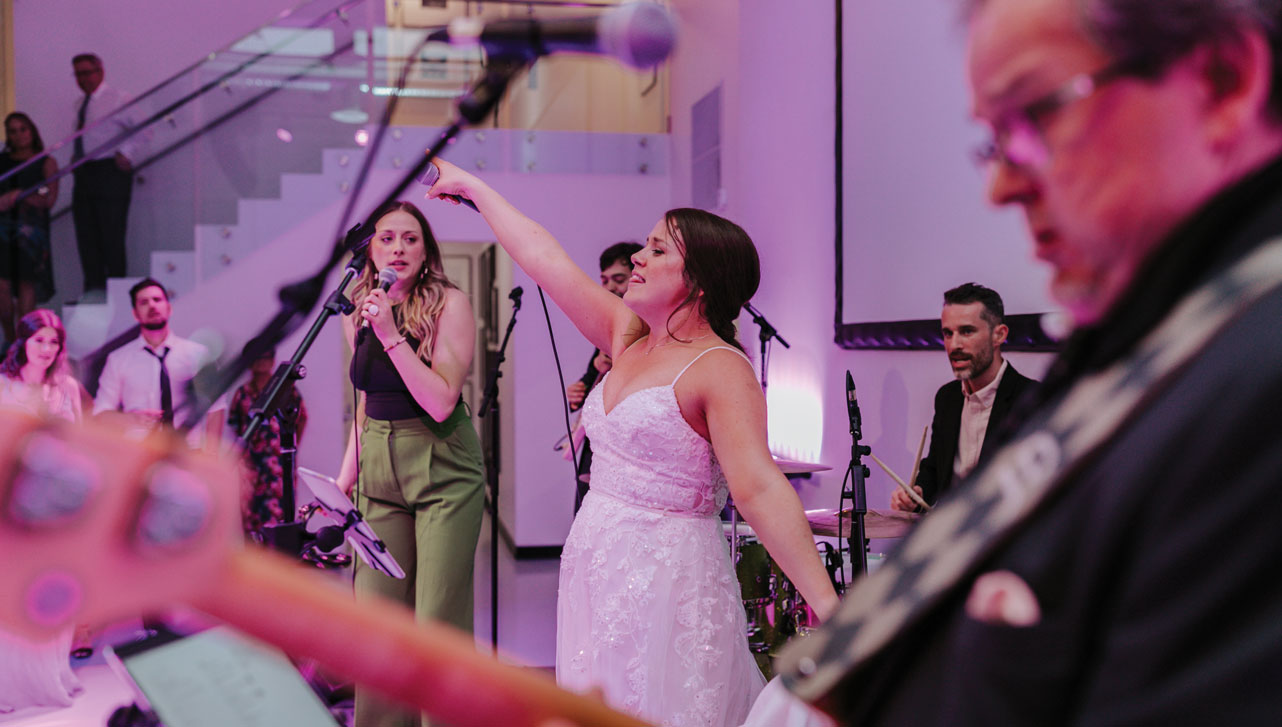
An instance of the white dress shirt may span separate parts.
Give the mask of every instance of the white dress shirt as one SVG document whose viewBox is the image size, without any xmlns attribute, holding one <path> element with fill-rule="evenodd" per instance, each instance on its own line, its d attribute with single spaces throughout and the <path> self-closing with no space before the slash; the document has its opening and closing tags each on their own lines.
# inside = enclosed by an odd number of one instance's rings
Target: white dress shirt
<svg viewBox="0 0 1282 727">
<path fill-rule="evenodd" d="M 130 96 L 109 86 L 104 82 L 91 94 L 86 113 L 84 127 L 86 131 L 82 138 L 86 159 L 111 159 L 118 150 L 133 163 L 138 163 L 141 150 L 150 131 L 139 132 L 117 147 L 105 150 L 95 155 L 94 150 L 124 132 L 136 127 L 147 116 L 136 106 L 120 113 L 112 114 L 131 100 Z M 73 131 L 84 97 L 81 93 L 70 106 Z M 113 116 L 110 120 L 94 127 L 97 121 L 108 116 Z"/>
<path fill-rule="evenodd" d="M 133 412 L 149 410 L 161 411 L 160 376 L 160 360 L 151 351 L 159 354 L 169 348 L 164 360 L 169 373 L 173 405 L 179 424 L 183 418 L 182 409 L 187 402 L 186 385 L 209 359 L 208 351 L 203 345 L 171 334 L 158 346 L 152 349 L 141 335 L 108 355 L 99 382 L 99 386 L 94 403 L 94 415 L 109 411 Z M 187 441 L 194 447 L 203 446 L 203 426 L 194 427 Z M 226 409 L 225 397 L 220 397 L 210 410 Z M 150 427 L 141 427 L 134 434 L 144 434 Z"/>
<path fill-rule="evenodd" d="M 956 458 L 954 462 L 954 473 L 957 479 L 965 477 L 976 465 L 980 456 L 997 390 L 1008 365 L 1008 361 L 1004 360 L 996 376 L 987 386 L 971 394 L 966 394 L 966 382 L 962 382 L 963 401 Z"/>
</svg>

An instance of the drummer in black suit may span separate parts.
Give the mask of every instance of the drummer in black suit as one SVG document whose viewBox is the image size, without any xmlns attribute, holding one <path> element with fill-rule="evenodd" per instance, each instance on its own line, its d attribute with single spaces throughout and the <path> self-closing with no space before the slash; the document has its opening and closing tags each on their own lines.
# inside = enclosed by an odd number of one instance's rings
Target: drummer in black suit
<svg viewBox="0 0 1282 727">
<path fill-rule="evenodd" d="M 1008 334 L 1002 299 L 995 290 L 973 283 L 967 283 L 945 292 L 941 323 L 943 343 L 956 380 L 942 386 L 935 395 L 930 447 L 920 466 L 913 488 L 931 505 L 974 468 L 983 455 L 985 442 L 990 440 L 1009 414 L 1015 401 L 1037 382 L 1020 374 L 1002 357 L 1001 348 Z M 897 489 L 891 495 L 891 508 L 912 512 L 918 507 L 904 491 Z"/>
</svg>

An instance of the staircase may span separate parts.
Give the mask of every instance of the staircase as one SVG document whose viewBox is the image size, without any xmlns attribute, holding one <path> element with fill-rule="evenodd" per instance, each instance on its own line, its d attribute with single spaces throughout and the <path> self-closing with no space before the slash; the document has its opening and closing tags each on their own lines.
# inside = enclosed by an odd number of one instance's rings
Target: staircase
<svg viewBox="0 0 1282 727">
<path fill-rule="evenodd" d="M 176 301 L 201 285 L 216 280 L 289 233 L 314 214 L 343 202 L 353 189 L 366 151 L 361 147 L 321 149 L 321 171 L 314 173 L 284 173 L 279 180 L 279 197 L 237 200 L 234 223 L 194 225 L 193 249 L 155 251 L 150 254 L 149 276 L 163 283 Z M 444 157 L 473 171 L 489 173 L 510 172 L 537 174 L 665 175 L 667 166 L 667 136 L 652 134 L 606 134 L 488 129 L 466 132 L 447 148 Z M 63 306 L 63 315 L 68 331 L 68 354 L 77 359 L 134 325 L 128 290 L 140 277 L 109 280 L 106 301 Z M 416 127 L 389 127 L 371 172 L 380 171 L 383 181 L 410 168 L 440 133 L 439 129 Z M 362 202 L 355 209 L 355 215 L 368 214 L 376 200 L 391 189 L 389 183 L 384 181 L 366 186 Z M 426 189 L 414 184 L 401 196 L 420 201 Z M 333 243 L 327 230 L 316 242 L 317 249 L 328 249 Z M 293 279 L 308 271 L 299 269 Z"/>
</svg>

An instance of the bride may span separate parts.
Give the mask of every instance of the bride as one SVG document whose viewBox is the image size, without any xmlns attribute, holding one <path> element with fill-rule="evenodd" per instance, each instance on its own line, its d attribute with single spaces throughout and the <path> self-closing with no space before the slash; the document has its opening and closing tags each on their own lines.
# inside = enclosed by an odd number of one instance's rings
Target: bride
<svg viewBox="0 0 1282 727">
<path fill-rule="evenodd" d="M 557 681 L 570 689 L 601 688 L 608 703 L 657 724 L 675 727 L 739 725 L 765 682 L 748 649 L 744 609 L 719 517 L 728 494 L 768 551 L 822 619 L 833 611 L 838 600 L 819 558 L 797 495 L 773 462 L 767 446 L 765 401 L 751 366 L 736 339 L 733 321 L 759 285 L 759 264 L 755 248 L 744 230 L 721 217 L 696 209 L 671 209 L 655 226 L 638 254 L 628 291 L 621 301 L 584 274 L 545 229 L 524 215 L 479 179 L 438 159 L 441 176 L 427 195 L 458 203 L 459 197 L 472 200 L 509 254 L 546 291 L 590 341 L 613 357 L 614 367 L 584 402 L 582 419 L 593 444 L 592 485 L 563 548 L 558 599 Z"/>
</svg>

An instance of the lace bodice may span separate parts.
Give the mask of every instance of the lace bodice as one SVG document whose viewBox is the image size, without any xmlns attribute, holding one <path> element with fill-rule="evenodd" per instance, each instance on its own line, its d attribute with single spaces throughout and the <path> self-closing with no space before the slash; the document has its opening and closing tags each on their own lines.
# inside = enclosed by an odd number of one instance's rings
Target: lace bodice
<svg viewBox="0 0 1282 727">
<path fill-rule="evenodd" d="M 710 444 L 693 430 L 682 415 L 673 389 L 681 374 L 670 384 L 639 390 L 620 400 L 608 414 L 604 410 L 604 381 L 596 386 L 585 403 L 582 420 L 593 445 L 591 486 L 563 547 L 558 602 L 557 680 L 575 691 L 599 687 L 611 705 L 661 727 L 738 727 L 764 682 L 747 644 L 745 613 L 719 514 L 727 498 L 727 484 Z"/>
<path fill-rule="evenodd" d="M 725 504 L 728 492 L 725 479 L 710 443 L 691 428 L 682 415 L 675 393 L 675 384 L 690 366 L 709 351 L 729 348 L 715 347 L 703 351 L 680 372 L 671 384 L 640 389 L 620 400 L 610 412 L 604 412 L 605 379 L 592 389 L 584 405 L 582 419 L 593 450 L 591 477 L 592 490 L 641 507 L 677 514 L 704 516 L 720 513 Z"/>
</svg>

